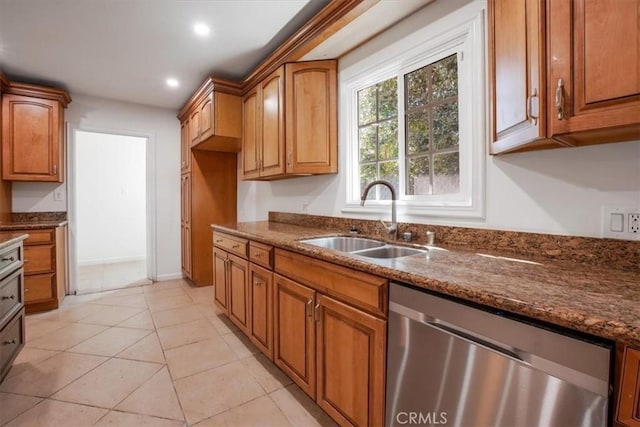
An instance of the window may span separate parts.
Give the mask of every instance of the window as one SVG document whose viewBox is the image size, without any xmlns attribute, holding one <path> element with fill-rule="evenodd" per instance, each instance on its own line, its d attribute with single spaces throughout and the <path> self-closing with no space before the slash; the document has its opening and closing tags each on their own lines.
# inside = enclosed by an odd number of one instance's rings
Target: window
<svg viewBox="0 0 640 427">
<path fill-rule="evenodd" d="M 399 212 L 405 215 L 429 215 L 479 217 L 483 216 L 484 162 L 486 131 L 485 122 L 483 8 L 465 7 L 468 13 L 454 13 L 421 29 L 379 52 L 374 59 L 367 57 L 341 71 L 341 109 L 347 116 L 341 123 L 347 141 L 346 158 L 348 163 L 347 202 L 344 212 L 365 212 L 355 207 L 366 184 L 377 179 L 387 180 L 397 188 Z M 389 203 L 390 193 L 386 187 L 377 186 L 369 192 L 367 206 L 381 206 Z"/>
</svg>

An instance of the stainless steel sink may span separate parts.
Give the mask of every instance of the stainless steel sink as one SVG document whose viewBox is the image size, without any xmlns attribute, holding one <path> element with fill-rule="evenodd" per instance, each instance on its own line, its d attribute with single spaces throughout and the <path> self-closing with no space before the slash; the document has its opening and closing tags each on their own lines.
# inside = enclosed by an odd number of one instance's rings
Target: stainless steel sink
<svg viewBox="0 0 640 427">
<path fill-rule="evenodd" d="M 367 249 L 382 247 L 386 244 L 377 240 L 355 237 L 346 237 L 336 236 L 334 237 L 313 238 L 311 239 L 301 240 L 300 243 L 304 243 L 329 249 L 345 252 L 354 252 Z"/>
<path fill-rule="evenodd" d="M 387 244 L 383 242 L 367 238 L 343 236 L 335 236 L 333 237 L 325 237 L 300 240 L 300 243 L 304 243 L 328 249 L 330 249 L 370 258 L 383 259 L 392 259 L 427 253 L 427 250 L 417 249 Z"/>
<path fill-rule="evenodd" d="M 408 256 L 427 253 L 427 250 L 423 250 L 398 246 L 387 245 L 383 247 L 360 251 L 356 253 L 358 255 L 371 258 L 380 258 L 384 259 L 405 257 Z"/>
</svg>

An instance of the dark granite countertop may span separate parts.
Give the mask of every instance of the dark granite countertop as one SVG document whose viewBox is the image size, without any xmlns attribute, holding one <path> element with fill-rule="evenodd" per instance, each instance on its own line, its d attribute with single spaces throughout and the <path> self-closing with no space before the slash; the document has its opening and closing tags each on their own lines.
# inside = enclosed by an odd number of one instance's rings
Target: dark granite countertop
<svg viewBox="0 0 640 427">
<path fill-rule="evenodd" d="M 68 224 L 66 212 L 20 212 L 18 213 L 12 213 L 11 218 L 0 222 L 0 231 L 27 230 L 34 230 L 52 228 Z"/>
<path fill-rule="evenodd" d="M 69 222 L 66 220 L 61 220 L 57 221 L 33 221 L 21 222 L 9 221 L 0 223 L 0 231 L 28 230 L 35 230 L 40 229 L 55 228 L 59 226 L 65 225 Z"/>
<path fill-rule="evenodd" d="M 518 257 L 510 254 L 448 246 L 430 249 L 427 255 L 418 255 L 391 260 L 377 260 L 300 243 L 299 239 L 332 235 L 345 235 L 344 230 L 334 230 L 263 221 L 257 222 L 214 225 L 213 228 L 324 260 L 484 305 L 537 319 L 586 333 L 640 347 L 640 273 L 582 264 L 531 257 Z"/>
</svg>

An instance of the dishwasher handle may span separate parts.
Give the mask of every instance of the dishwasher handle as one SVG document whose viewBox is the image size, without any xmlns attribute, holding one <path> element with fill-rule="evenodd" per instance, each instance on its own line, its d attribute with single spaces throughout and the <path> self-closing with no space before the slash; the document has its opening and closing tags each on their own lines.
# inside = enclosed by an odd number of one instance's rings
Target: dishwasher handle
<svg viewBox="0 0 640 427">
<path fill-rule="evenodd" d="M 509 348 L 505 345 L 501 345 L 496 342 L 492 342 L 484 338 L 470 332 L 454 326 L 420 312 L 394 302 L 390 302 L 389 308 L 390 310 L 419 322 L 427 326 L 437 329 L 442 332 L 456 337 L 464 341 L 497 353 L 514 361 L 531 366 L 519 353 L 517 349 Z"/>
</svg>

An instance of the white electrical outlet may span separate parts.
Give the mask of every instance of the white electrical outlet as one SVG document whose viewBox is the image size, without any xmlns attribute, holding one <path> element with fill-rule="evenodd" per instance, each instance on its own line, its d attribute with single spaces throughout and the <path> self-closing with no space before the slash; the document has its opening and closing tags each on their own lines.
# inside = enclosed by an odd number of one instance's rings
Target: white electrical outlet
<svg viewBox="0 0 640 427">
<path fill-rule="evenodd" d="M 626 240 L 636 240 L 640 241 L 640 207 L 634 207 L 602 206 L 602 237 Z"/>
<path fill-rule="evenodd" d="M 628 214 L 628 232 L 631 233 L 640 235 L 640 213 L 632 213 Z"/>
<path fill-rule="evenodd" d="M 64 199 L 64 192 L 62 188 L 56 188 L 53 195 L 54 201 L 63 201 Z"/>
<path fill-rule="evenodd" d="M 308 213 L 309 207 L 310 202 L 309 201 L 306 201 L 302 202 L 302 212 L 304 213 Z"/>
</svg>

